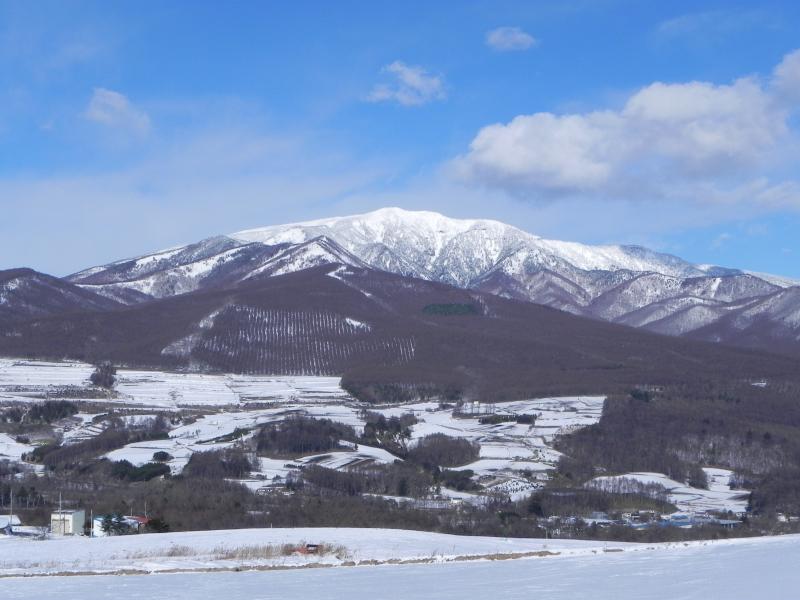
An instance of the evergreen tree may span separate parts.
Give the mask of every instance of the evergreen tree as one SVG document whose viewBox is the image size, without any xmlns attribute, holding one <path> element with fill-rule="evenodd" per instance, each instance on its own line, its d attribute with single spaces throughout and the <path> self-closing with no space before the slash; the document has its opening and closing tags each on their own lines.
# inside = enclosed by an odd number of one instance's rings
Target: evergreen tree
<svg viewBox="0 0 800 600">
<path fill-rule="evenodd" d="M 116 369 L 110 361 L 105 361 L 97 365 L 90 377 L 91 384 L 108 389 L 112 389 L 116 382 Z"/>
<path fill-rule="evenodd" d="M 113 535 L 113 519 L 111 515 L 107 514 L 102 517 L 101 528 L 104 533 L 108 535 Z"/>
</svg>

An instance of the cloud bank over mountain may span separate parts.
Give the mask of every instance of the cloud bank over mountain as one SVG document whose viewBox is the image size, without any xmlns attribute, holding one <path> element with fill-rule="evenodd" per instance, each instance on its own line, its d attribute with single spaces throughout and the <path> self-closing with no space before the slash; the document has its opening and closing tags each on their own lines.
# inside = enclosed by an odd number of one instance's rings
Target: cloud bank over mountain
<svg viewBox="0 0 800 600">
<path fill-rule="evenodd" d="M 792 118 L 800 107 L 800 50 L 787 54 L 768 79 L 749 75 L 721 85 L 699 81 L 676 83 L 655 82 L 632 93 L 619 108 L 570 113 L 536 112 L 482 128 L 472 140 L 468 151 L 452 162 L 453 173 L 465 181 L 508 191 L 526 199 L 552 199 L 564 196 L 584 195 L 600 199 L 632 198 L 665 202 L 683 200 L 724 204 L 743 201 L 768 208 L 800 208 L 800 186 L 796 179 L 781 177 L 780 171 L 787 161 L 797 166 L 797 156 L 784 152 L 800 143 Z"/>
</svg>

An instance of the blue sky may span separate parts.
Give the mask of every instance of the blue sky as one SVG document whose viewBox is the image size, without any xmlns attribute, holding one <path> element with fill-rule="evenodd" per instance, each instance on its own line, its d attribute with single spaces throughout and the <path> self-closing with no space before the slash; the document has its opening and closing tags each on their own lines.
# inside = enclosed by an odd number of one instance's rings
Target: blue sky
<svg viewBox="0 0 800 600">
<path fill-rule="evenodd" d="M 26 266 L 61 275 L 92 265 L 244 228 L 366 211 L 389 205 L 440 211 L 451 216 L 497 218 L 542 236 L 595 243 L 639 243 L 693 260 L 800 277 L 800 37 L 800 4 L 793 2 L 640 2 L 567 0 L 558 2 L 1 2 L 0 9 L 0 268 Z"/>
</svg>

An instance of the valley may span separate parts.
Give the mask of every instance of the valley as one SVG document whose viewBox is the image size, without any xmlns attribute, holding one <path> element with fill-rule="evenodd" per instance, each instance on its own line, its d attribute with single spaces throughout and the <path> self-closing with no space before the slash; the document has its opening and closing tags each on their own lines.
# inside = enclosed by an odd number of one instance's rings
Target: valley
<svg viewBox="0 0 800 600">
<path fill-rule="evenodd" d="M 776 600 L 798 596 L 800 547 L 800 151 L 800 4 L 784 0 L 564 2 L 352 2 L 0 0 L 0 600 L 75 599 L 513 599 Z"/>
<path fill-rule="evenodd" d="M 0 433 L 0 460 L 12 460 L 11 467 L 42 473 L 41 466 L 24 462 L 22 456 L 40 446 L 61 441 L 64 445 L 79 444 L 114 427 L 117 420 L 134 424 L 162 417 L 167 421 L 165 437 L 128 444 L 99 456 L 112 462 L 127 461 L 137 468 L 152 462 L 155 452 L 166 452 L 171 458 L 161 463 L 169 466 L 171 475 L 180 475 L 195 452 L 212 452 L 243 446 L 259 427 L 300 416 L 330 420 L 355 428 L 363 434 L 366 413 L 382 415 L 388 419 L 412 415 L 415 422 L 402 444 L 412 446 L 427 435 L 438 434 L 480 443 L 480 457 L 456 469 L 472 474 L 478 492 L 513 490 L 508 497 L 521 501 L 546 482 L 549 471 L 554 470 L 560 454 L 551 447 L 555 437 L 599 421 L 605 397 L 550 398 L 483 405 L 477 402 L 466 406 L 467 412 L 459 413 L 454 405 L 446 406 L 431 402 L 382 407 L 357 401 L 339 388 L 338 378 L 241 376 L 120 370 L 114 392 L 101 399 L 88 380 L 93 368 L 90 364 L 71 362 L 56 363 L 6 360 L 0 361 L 0 410 L 42 401 L 70 401 L 81 411 L 48 427 L 34 428 L 20 437 L 28 442 L 15 441 L 9 434 Z M 283 488 L 285 481 L 308 465 L 343 471 L 403 460 L 385 449 L 345 440 L 336 451 L 300 456 L 293 460 L 276 456 L 253 456 L 253 469 L 239 481 L 257 493 Z M 440 499 L 484 503 L 485 496 L 442 489 Z M 527 424 L 516 424 L 516 414 L 536 417 Z M 499 422 L 482 424 L 487 416 Z"/>
<path fill-rule="evenodd" d="M 430 401 L 375 404 L 358 400 L 340 388 L 339 378 L 312 376 L 257 376 L 119 369 L 114 389 L 100 389 L 89 381 L 95 368 L 87 363 L 4 359 L 0 361 L 0 464 L 24 486 L 43 490 L 27 513 L 31 526 L 57 497 L 71 507 L 89 508 L 100 515 L 124 487 L 128 511 L 140 510 L 150 502 L 151 512 L 160 510 L 152 495 L 175 479 L 182 486 L 211 477 L 251 495 L 246 505 L 256 506 L 342 492 L 379 510 L 428 513 L 438 527 L 471 511 L 486 519 L 500 505 L 507 510 L 532 512 L 534 526 L 572 537 L 590 527 L 613 537 L 612 528 L 673 527 L 715 527 L 721 518 L 738 527 L 750 509 L 750 491 L 736 484 L 733 469 L 705 467 L 703 484 L 674 481 L 668 474 L 627 472 L 574 482 L 564 489 L 565 458 L 559 448 L 581 430 L 599 425 L 606 396 L 570 396 L 486 403 Z M 464 444 L 457 459 L 416 457 L 415 452 L 434 441 Z M 250 516 L 230 514 L 222 521 L 252 526 L 273 520 L 265 510 L 250 510 Z M 34 423 L 31 415 L 38 405 L 67 411 L 66 415 Z M 266 435 L 279 435 L 282 429 L 290 446 L 266 445 Z M 316 428 L 332 439 L 308 437 L 308 446 L 297 445 Z M 189 517 L 177 528 L 204 528 Z M 221 502 L 228 492 L 218 490 L 206 500 Z M 86 496 L 82 480 L 101 492 Z M 331 525 L 337 524 L 332 515 L 323 519 Z M 539 502 L 549 505 L 543 513 Z"/>
</svg>

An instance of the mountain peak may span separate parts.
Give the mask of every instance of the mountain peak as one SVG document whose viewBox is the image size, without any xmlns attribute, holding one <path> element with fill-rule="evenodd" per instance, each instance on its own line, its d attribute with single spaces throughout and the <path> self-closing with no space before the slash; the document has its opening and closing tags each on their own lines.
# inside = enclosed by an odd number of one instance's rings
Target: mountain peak
<svg viewBox="0 0 800 600">
<path fill-rule="evenodd" d="M 468 285 L 511 256 L 528 263 L 527 268 L 536 270 L 536 264 L 557 269 L 570 268 L 584 271 L 607 270 L 651 271 L 673 276 L 702 276 L 703 271 L 677 257 L 652 251 L 639 246 L 598 246 L 544 239 L 502 222 L 485 219 L 455 219 L 432 211 L 411 211 L 396 207 L 386 207 L 368 213 L 253 229 L 231 234 L 231 238 L 244 242 L 257 242 L 265 244 L 301 243 L 322 235 L 331 239 L 372 266 L 428 279 L 440 279 L 460 285 Z"/>
<path fill-rule="evenodd" d="M 483 219 L 455 219 L 435 212 L 386 207 L 368 213 L 252 229 L 89 269 L 67 278 L 79 290 L 129 305 L 160 298 L 213 289 L 234 289 L 240 284 L 332 265 L 346 265 L 364 272 L 366 277 L 379 278 L 382 271 L 551 306 L 569 312 L 679 335 L 709 331 L 706 326 L 724 319 L 730 330 L 737 322 L 733 318 L 746 309 L 761 321 L 773 315 L 780 330 L 794 336 L 794 314 L 782 308 L 791 301 L 779 302 L 771 298 L 782 289 L 797 284 L 789 280 L 710 265 L 696 265 L 675 256 L 636 245 L 594 245 L 545 239 L 499 221 Z M 14 286 L 0 286 L 6 305 L 27 305 L 27 301 Z M 714 340 L 725 336 L 714 329 Z"/>
<path fill-rule="evenodd" d="M 498 228 L 512 228 L 498 221 L 483 219 L 456 219 L 431 211 L 413 211 L 395 207 L 385 207 L 370 212 L 348 216 L 334 217 L 250 229 L 231 234 L 231 238 L 250 242 L 273 243 L 278 239 L 282 243 L 299 243 L 317 235 L 324 231 L 341 231 L 347 229 L 359 231 L 364 235 L 377 235 L 381 237 L 387 235 L 389 228 L 398 226 L 406 228 L 419 227 L 426 232 L 434 232 L 451 236 L 468 230 L 477 226 L 488 226 Z"/>
</svg>

